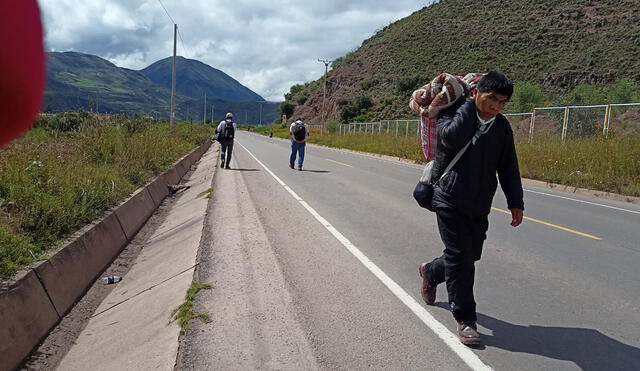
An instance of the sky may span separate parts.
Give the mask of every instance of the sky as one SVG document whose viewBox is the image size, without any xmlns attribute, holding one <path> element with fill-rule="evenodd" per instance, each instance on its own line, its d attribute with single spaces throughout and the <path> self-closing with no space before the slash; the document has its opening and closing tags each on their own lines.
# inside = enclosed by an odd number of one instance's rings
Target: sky
<svg viewBox="0 0 640 371">
<path fill-rule="evenodd" d="M 237 0 L 231 1 L 206 0 L 40 0 L 44 26 L 47 51 L 74 51 L 97 55 L 119 66 L 138 70 L 173 54 L 173 21 L 178 25 L 179 33 L 177 55 L 199 60 L 226 73 L 269 101 L 281 101 L 291 86 L 318 79 L 323 75 L 325 67 L 318 59 L 332 60 L 358 48 L 364 41 L 386 26 L 430 4 L 432 0 Z"/>
</svg>

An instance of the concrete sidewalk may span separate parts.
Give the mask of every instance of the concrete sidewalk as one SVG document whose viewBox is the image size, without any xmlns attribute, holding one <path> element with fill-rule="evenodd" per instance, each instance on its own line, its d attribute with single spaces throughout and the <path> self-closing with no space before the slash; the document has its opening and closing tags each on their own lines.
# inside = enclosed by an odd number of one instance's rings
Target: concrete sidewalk
<svg viewBox="0 0 640 371">
<path fill-rule="evenodd" d="M 209 194 L 220 148 L 217 144 L 210 147 L 197 164 L 197 168 L 185 181 L 191 188 L 182 193 L 162 224 L 155 232 L 144 247 L 133 266 L 123 279 L 99 306 L 71 349 L 58 366 L 58 370 L 173 370 L 177 353 L 180 328 L 176 321 L 170 322 L 171 315 L 184 301 L 185 295 L 192 282 L 198 249 L 200 244 Z"/>
</svg>

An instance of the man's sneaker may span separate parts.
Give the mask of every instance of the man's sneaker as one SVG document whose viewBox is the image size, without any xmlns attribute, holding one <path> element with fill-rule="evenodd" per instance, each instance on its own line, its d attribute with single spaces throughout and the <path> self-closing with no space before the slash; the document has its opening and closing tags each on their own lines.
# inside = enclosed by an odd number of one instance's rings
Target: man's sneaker
<svg viewBox="0 0 640 371">
<path fill-rule="evenodd" d="M 464 345 L 471 346 L 480 345 L 480 335 L 477 331 L 476 322 L 458 322 L 457 332 L 459 339 Z"/>
<path fill-rule="evenodd" d="M 430 265 L 430 263 L 422 263 L 419 268 L 419 272 L 422 279 L 421 290 L 421 294 L 423 299 L 427 305 L 434 305 L 436 297 L 436 286 L 429 283 L 427 276 L 427 272 Z"/>
<path fill-rule="evenodd" d="M 298 169 L 300 171 L 302 171 L 302 166 L 299 166 Z"/>
</svg>

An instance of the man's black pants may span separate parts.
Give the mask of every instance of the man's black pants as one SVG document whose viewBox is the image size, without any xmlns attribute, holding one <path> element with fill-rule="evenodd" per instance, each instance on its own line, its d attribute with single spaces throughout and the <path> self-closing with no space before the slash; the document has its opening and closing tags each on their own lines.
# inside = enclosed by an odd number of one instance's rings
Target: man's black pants
<svg viewBox="0 0 640 371">
<path fill-rule="evenodd" d="M 430 283 L 436 285 L 446 281 L 449 305 L 455 319 L 459 322 L 473 322 L 477 321 L 476 312 L 476 305 L 473 292 L 475 269 L 474 262 L 480 259 L 488 225 L 488 215 L 468 216 L 449 208 L 438 208 L 436 212 L 440 235 L 445 247 L 443 255 L 432 262 L 427 273 Z"/>
<path fill-rule="evenodd" d="M 225 139 L 221 141 L 221 161 L 222 165 L 228 167 L 231 159 L 233 149 L 234 141 L 233 139 Z M 226 155 L 226 164 L 225 161 L 225 153 Z"/>
</svg>

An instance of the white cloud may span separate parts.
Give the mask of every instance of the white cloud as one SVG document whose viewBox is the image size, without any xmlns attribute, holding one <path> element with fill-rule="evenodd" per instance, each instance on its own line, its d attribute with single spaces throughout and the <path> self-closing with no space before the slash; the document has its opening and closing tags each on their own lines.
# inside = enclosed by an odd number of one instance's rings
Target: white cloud
<svg viewBox="0 0 640 371">
<path fill-rule="evenodd" d="M 388 24 L 406 16 L 427 4 L 408 0 L 355 0 L 351 1 L 337 0 L 311 1 L 279 0 L 266 1 L 248 0 L 223 1 L 193 0 L 189 1 L 163 0 L 163 4 L 178 25 L 182 39 L 179 39 L 178 54 L 201 61 L 223 71 L 269 100 L 280 100 L 293 84 L 303 83 L 321 77 L 325 66 L 316 60 L 319 58 L 335 59 L 358 47 L 363 41 Z M 158 0 L 115 0 L 111 1 L 85 0 L 41 0 L 45 25 L 47 46 L 52 50 L 60 51 L 71 50 L 94 54 L 110 60 L 119 66 L 135 69 L 140 69 L 172 54 L 173 26 Z"/>
</svg>

